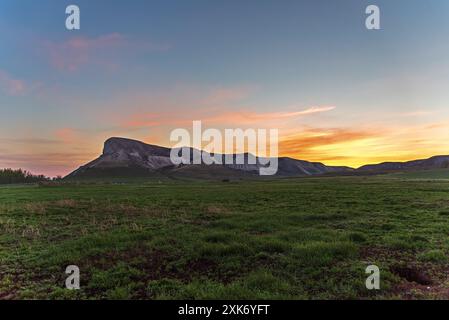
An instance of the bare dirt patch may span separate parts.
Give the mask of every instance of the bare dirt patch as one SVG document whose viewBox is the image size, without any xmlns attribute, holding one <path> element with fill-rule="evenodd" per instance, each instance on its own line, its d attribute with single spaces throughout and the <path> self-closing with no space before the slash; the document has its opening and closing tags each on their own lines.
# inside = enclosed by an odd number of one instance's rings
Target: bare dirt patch
<svg viewBox="0 0 449 320">
<path fill-rule="evenodd" d="M 415 266 L 403 266 L 398 265 L 390 267 L 390 270 L 395 274 L 404 279 L 405 279 L 410 282 L 415 282 L 422 285 L 429 285 L 433 284 L 433 282 L 424 270 L 420 270 Z"/>
<path fill-rule="evenodd" d="M 28 213 L 35 214 L 45 214 L 46 212 L 47 204 L 42 202 L 35 202 L 31 203 L 28 203 L 23 206 L 24 210 Z"/>
<path fill-rule="evenodd" d="M 379 265 L 381 272 L 385 268 L 398 277 L 398 282 L 394 283 L 389 293 L 389 295 L 405 299 L 449 299 L 449 265 L 427 262 L 420 262 L 417 257 L 419 253 L 414 251 L 393 250 L 389 248 L 378 247 L 372 248 L 367 247 L 361 249 L 361 258 L 368 263 L 372 263 L 377 262 L 382 264 L 383 268 Z"/>
<path fill-rule="evenodd" d="M 82 270 L 89 270 L 83 279 L 86 285 L 92 278 L 94 269 L 103 270 L 109 270 L 121 262 L 126 261 L 127 267 L 141 271 L 141 275 L 132 279 L 133 282 L 147 283 L 154 280 L 171 279 L 180 281 L 184 283 L 188 283 L 194 279 L 203 277 L 226 283 L 231 282 L 231 277 L 220 273 L 218 264 L 210 260 L 204 259 L 193 259 L 183 263 L 178 261 L 179 257 L 174 256 L 160 250 L 142 247 L 136 247 L 125 250 L 113 252 L 107 252 L 84 259 L 76 263 Z M 136 298 L 150 298 L 145 289 L 139 289 L 132 295 Z M 89 295 L 96 296 L 101 295 L 101 291 L 91 288 L 86 290 Z"/>
<path fill-rule="evenodd" d="M 220 214 L 227 213 L 228 211 L 228 210 L 220 206 L 214 205 L 209 205 L 208 207 L 207 205 L 205 212 L 209 214 Z"/>
</svg>

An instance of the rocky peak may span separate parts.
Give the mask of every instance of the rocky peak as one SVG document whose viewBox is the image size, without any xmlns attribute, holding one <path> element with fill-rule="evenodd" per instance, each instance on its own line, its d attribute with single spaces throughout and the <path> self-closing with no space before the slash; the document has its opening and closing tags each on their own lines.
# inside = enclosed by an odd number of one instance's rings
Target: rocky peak
<svg viewBox="0 0 449 320">
<path fill-rule="evenodd" d="M 124 138 L 116 137 L 112 137 L 105 141 L 103 151 L 103 155 L 108 155 L 121 153 L 124 154 L 138 154 L 144 156 L 155 156 L 170 157 L 170 149 L 158 146 L 148 144 L 135 140 Z"/>
</svg>

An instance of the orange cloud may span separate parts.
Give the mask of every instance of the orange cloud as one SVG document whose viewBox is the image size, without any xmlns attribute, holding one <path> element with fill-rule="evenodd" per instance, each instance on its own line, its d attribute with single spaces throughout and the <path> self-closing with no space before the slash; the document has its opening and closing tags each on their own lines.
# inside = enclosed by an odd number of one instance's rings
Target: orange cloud
<svg viewBox="0 0 449 320">
<path fill-rule="evenodd" d="M 350 129 L 344 128 L 322 129 L 311 129 L 292 135 L 280 137 L 280 145 L 279 149 L 282 156 L 288 156 L 306 160 L 323 162 L 330 165 L 345 165 L 355 167 L 371 163 L 377 163 L 387 161 L 405 161 L 430 157 L 436 155 L 442 155 L 449 154 L 449 133 L 446 128 L 438 124 L 379 126 L 373 129 L 354 124 Z"/>
<path fill-rule="evenodd" d="M 298 157 L 309 160 L 317 161 L 326 158 L 327 160 L 346 159 L 345 154 L 323 154 L 323 152 L 317 152 L 315 149 L 319 147 L 328 146 L 344 143 L 348 144 L 352 142 L 363 140 L 378 136 L 379 132 L 364 130 L 336 128 L 330 129 L 312 129 L 293 135 L 280 138 L 280 146 L 279 151 L 283 156 Z"/>
<path fill-rule="evenodd" d="M 20 153 L 0 154 L 0 167 L 17 168 L 28 170 L 36 174 L 44 174 L 50 176 L 64 175 L 79 167 L 79 166 L 87 161 L 97 157 L 97 154 L 93 153 L 67 152 L 54 153 L 41 152 L 37 153 Z"/>
<path fill-rule="evenodd" d="M 86 138 L 85 134 L 70 128 L 62 128 L 49 133 L 47 138 L 43 132 L 41 137 L 25 136 L 10 138 L 0 138 L 0 167 L 22 168 L 30 171 L 34 173 L 41 173 L 52 176 L 60 175 L 64 175 L 75 169 L 81 165 L 97 157 L 102 148 L 102 142 L 106 139 L 93 134 Z"/>
</svg>

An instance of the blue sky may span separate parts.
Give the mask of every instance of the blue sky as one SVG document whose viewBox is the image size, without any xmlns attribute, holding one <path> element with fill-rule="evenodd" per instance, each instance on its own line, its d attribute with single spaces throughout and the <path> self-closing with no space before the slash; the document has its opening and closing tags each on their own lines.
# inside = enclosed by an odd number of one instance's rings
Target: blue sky
<svg viewBox="0 0 449 320">
<path fill-rule="evenodd" d="M 110 135 L 119 135 L 144 140 L 150 143 L 168 144 L 168 131 L 193 120 L 209 120 L 215 127 L 256 125 L 248 117 L 263 119 L 256 126 L 278 127 L 289 147 L 283 150 L 285 155 L 328 163 L 357 165 L 384 160 L 401 160 L 444 152 L 447 147 L 442 129 L 449 118 L 448 104 L 449 54 L 449 2 L 443 0 L 421 1 L 416 0 L 378 1 L 345 0 L 275 1 L 238 0 L 130 1 L 99 0 L 59 1 L 3 0 L 0 4 L 0 109 L 0 166 L 22 167 L 51 174 L 63 174 L 101 152 L 101 142 Z M 65 30 L 65 6 L 76 3 L 81 9 L 81 31 Z M 381 8 L 381 31 L 368 31 L 365 27 L 365 7 L 374 3 Z M 311 109 L 329 110 L 293 119 L 273 121 L 274 115 Z M 233 114 L 242 114 L 231 121 Z"/>
</svg>

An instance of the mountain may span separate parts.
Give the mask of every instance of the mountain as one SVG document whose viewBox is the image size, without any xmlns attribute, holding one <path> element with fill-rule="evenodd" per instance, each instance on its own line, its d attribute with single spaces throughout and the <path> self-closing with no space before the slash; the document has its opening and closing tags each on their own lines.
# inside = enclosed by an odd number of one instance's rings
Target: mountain
<svg viewBox="0 0 449 320">
<path fill-rule="evenodd" d="M 128 177 L 146 177 L 144 176 L 178 178 L 182 177 L 195 178 L 231 179 L 249 176 L 258 176 L 260 168 L 264 166 L 262 161 L 267 159 L 257 157 L 251 154 L 232 155 L 234 162 L 239 155 L 244 159 L 243 164 L 227 164 L 220 165 L 188 164 L 174 165 L 170 158 L 171 149 L 159 146 L 151 145 L 135 140 L 114 137 L 105 141 L 102 155 L 96 159 L 82 166 L 68 175 L 67 179 L 75 178 Z M 278 160 L 278 167 L 277 176 L 310 176 L 330 173 L 353 172 L 352 168 L 347 167 L 327 166 L 321 163 L 304 161 L 280 156 Z M 193 159 L 193 154 L 200 151 L 190 148 L 191 160 Z M 215 154 L 214 157 L 221 158 L 224 164 L 225 155 Z"/>
<path fill-rule="evenodd" d="M 66 179 L 88 178 L 145 177 L 178 179 L 183 178 L 206 179 L 236 179 L 259 176 L 259 170 L 264 167 L 263 162 L 267 158 L 260 158 L 248 153 L 228 155 L 233 158 L 233 163 L 236 163 L 237 156 L 244 159 L 243 164 L 223 164 L 224 165 L 186 164 L 174 165 L 170 158 L 171 149 L 164 147 L 153 145 L 130 139 L 113 137 L 105 141 L 103 152 L 98 158 L 82 166 L 68 175 Z M 444 168 L 449 168 L 449 156 L 437 156 L 427 159 L 404 162 L 388 162 L 366 165 L 357 169 L 341 166 L 327 166 L 318 162 L 311 162 L 285 157 L 278 157 L 278 170 L 276 176 L 281 177 L 294 177 L 324 175 L 355 175 L 376 174 L 399 171 L 426 170 Z M 202 152 L 190 147 L 190 162 L 193 163 L 193 154 Z M 225 163 L 225 155 L 220 154 L 210 155 L 220 159 Z"/>
<path fill-rule="evenodd" d="M 449 168 L 449 156 L 436 156 L 426 159 L 409 161 L 405 162 L 386 162 L 378 164 L 374 164 L 366 165 L 361 167 L 356 170 L 358 172 L 364 172 L 373 171 L 377 172 L 384 171 L 382 172 L 393 171 L 399 171 L 422 170 L 434 169 L 445 168 Z"/>
</svg>

